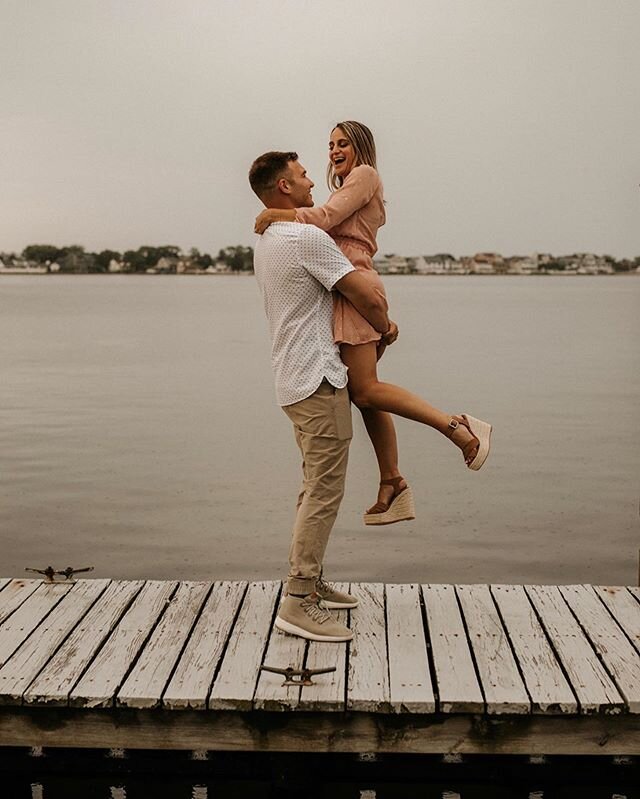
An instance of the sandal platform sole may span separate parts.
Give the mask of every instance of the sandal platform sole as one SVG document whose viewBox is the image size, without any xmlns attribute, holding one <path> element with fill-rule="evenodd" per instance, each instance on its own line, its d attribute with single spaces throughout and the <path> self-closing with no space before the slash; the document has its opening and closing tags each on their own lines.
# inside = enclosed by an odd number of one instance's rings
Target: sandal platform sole
<svg viewBox="0 0 640 799">
<path fill-rule="evenodd" d="M 467 414 L 463 414 L 464 417 L 468 422 L 471 432 L 479 441 L 479 447 L 475 458 L 468 466 L 469 469 L 476 471 L 480 469 L 486 460 L 489 454 L 492 425 Z"/>
<path fill-rule="evenodd" d="M 409 485 L 405 490 L 398 494 L 392 502 L 387 510 L 381 513 L 365 513 L 363 518 L 365 525 L 384 525 L 391 524 L 402 521 L 407 521 L 415 519 L 415 508 L 414 499 L 411 487 Z"/>
</svg>

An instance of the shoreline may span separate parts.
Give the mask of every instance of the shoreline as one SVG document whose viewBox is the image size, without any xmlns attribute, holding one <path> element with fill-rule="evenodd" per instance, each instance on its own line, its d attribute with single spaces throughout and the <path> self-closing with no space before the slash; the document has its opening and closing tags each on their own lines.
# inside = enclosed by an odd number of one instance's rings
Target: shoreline
<svg viewBox="0 0 640 799">
<path fill-rule="evenodd" d="M 90 276 L 111 277 L 131 277 L 135 276 L 154 277 L 228 277 L 253 276 L 255 272 L 246 270 L 223 272 L 184 272 L 180 273 L 170 272 L 61 272 L 14 270 L 0 270 L 0 277 L 86 277 Z M 512 278 L 543 277 L 575 277 L 579 278 L 590 277 L 640 277 L 640 272 L 635 270 L 630 271 L 607 273 L 583 273 L 571 271 L 552 270 L 533 273 L 520 274 L 516 273 L 495 273 L 478 272 L 441 274 L 435 273 L 404 273 L 378 272 L 383 277 L 449 278 L 479 277 L 486 278 L 507 277 Z"/>
</svg>

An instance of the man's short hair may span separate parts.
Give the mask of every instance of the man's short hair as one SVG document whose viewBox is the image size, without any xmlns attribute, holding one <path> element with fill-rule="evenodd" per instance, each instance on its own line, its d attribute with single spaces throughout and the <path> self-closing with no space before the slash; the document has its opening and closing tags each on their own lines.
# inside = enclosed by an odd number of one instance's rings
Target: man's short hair
<svg viewBox="0 0 640 799">
<path fill-rule="evenodd" d="M 287 170 L 289 162 L 298 161 L 298 154 L 295 152 L 287 152 L 271 151 L 259 156 L 253 163 L 249 172 L 249 180 L 251 187 L 258 197 L 262 199 L 264 195 L 272 191 L 276 186 L 277 182 Z"/>
</svg>

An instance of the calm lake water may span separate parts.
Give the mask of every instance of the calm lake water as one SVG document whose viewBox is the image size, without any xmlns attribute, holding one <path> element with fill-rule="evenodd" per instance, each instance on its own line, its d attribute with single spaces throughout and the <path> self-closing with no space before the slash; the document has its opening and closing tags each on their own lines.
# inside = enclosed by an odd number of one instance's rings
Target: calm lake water
<svg viewBox="0 0 640 799">
<path fill-rule="evenodd" d="M 0 278 L 0 482 L 1 576 L 21 576 L 25 567 L 95 565 L 95 577 L 207 579 L 233 578 L 270 579 L 283 577 L 300 467 L 289 421 L 275 403 L 265 319 L 253 277 L 69 276 Z M 357 412 L 346 495 L 327 554 L 326 569 L 329 579 L 398 582 L 578 582 L 636 584 L 638 567 L 640 428 L 637 409 L 640 392 L 640 278 L 626 277 L 539 277 L 387 278 L 391 309 L 402 333 L 381 364 L 382 378 L 408 387 L 448 412 L 469 412 L 495 424 L 492 457 L 478 474 L 465 468 L 459 451 L 435 431 L 398 419 L 402 470 L 415 489 L 418 517 L 415 522 L 370 530 L 361 525 L 361 511 L 374 500 L 377 478 L 374 458 Z"/>
</svg>

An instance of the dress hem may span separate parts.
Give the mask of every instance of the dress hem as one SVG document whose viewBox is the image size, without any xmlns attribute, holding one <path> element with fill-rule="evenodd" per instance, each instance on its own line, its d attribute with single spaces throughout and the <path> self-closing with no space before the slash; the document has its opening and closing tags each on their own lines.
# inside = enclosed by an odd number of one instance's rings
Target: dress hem
<svg viewBox="0 0 640 799">
<path fill-rule="evenodd" d="M 369 343 L 376 342 L 380 342 L 382 338 L 382 334 L 378 334 L 378 336 L 366 339 L 365 340 L 351 341 L 340 339 L 334 339 L 334 343 L 339 346 L 342 344 L 346 344 L 352 346 L 357 346 Z"/>
</svg>

